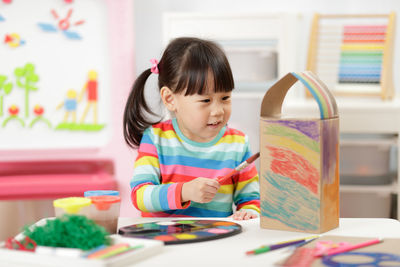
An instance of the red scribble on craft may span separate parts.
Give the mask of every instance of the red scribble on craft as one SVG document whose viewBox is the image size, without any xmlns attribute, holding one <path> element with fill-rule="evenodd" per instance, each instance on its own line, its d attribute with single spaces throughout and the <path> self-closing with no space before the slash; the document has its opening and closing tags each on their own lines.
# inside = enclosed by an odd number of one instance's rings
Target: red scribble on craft
<svg viewBox="0 0 400 267">
<path fill-rule="evenodd" d="M 309 190 L 315 194 L 319 193 L 318 192 L 318 185 L 319 173 L 317 169 L 309 162 L 301 156 L 291 151 L 280 148 L 270 146 L 266 146 L 270 152 L 272 160 L 270 169 L 275 173 L 292 179 L 309 189 Z"/>
</svg>

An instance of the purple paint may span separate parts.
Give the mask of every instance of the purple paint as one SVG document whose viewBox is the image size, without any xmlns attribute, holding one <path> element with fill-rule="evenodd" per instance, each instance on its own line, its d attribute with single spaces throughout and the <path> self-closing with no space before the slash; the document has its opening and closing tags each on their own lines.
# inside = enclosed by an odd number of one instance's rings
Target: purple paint
<svg viewBox="0 0 400 267">
<path fill-rule="evenodd" d="M 272 120 L 267 122 L 272 123 L 274 123 L 284 125 L 286 126 L 297 130 L 314 140 L 318 142 L 319 142 L 319 134 L 320 136 L 319 129 L 319 125 L 317 121 L 301 120 L 280 120 L 272 121 Z"/>
</svg>

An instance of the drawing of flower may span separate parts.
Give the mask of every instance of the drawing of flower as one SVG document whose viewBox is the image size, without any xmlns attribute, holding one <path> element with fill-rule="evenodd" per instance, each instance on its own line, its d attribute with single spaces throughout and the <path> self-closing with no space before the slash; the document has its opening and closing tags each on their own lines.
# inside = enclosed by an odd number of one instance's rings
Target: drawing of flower
<svg viewBox="0 0 400 267">
<path fill-rule="evenodd" d="M 31 128 L 39 121 L 45 122 L 48 126 L 50 128 L 52 128 L 50 121 L 42 116 L 44 114 L 44 110 L 43 106 L 37 104 L 36 106 L 35 104 L 33 111 L 36 116 L 37 117 L 33 119 L 29 125 L 30 129 Z"/>
<path fill-rule="evenodd" d="M 24 121 L 20 118 L 18 116 L 19 111 L 19 107 L 14 104 L 8 108 L 8 111 L 10 115 L 9 117 L 5 119 L 2 125 L 2 127 L 5 127 L 9 121 L 14 120 L 18 121 L 24 128 L 25 126 L 25 125 Z"/>
<path fill-rule="evenodd" d="M 11 116 L 15 116 L 18 115 L 19 111 L 19 108 L 15 105 L 11 105 L 13 106 L 10 106 L 8 110 L 11 115 Z"/>
</svg>

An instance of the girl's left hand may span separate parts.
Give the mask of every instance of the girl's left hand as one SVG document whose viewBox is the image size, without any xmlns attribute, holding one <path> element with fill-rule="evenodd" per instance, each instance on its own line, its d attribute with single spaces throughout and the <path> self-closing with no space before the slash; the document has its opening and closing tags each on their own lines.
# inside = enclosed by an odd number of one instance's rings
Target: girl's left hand
<svg viewBox="0 0 400 267">
<path fill-rule="evenodd" d="M 247 211 L 238 210 L 240 211 L 236 211 L 232 216 L 233 219 L 236 220 L 246 220 L 251 219 L 258 218 L 258 215 Z"/>
</svg>

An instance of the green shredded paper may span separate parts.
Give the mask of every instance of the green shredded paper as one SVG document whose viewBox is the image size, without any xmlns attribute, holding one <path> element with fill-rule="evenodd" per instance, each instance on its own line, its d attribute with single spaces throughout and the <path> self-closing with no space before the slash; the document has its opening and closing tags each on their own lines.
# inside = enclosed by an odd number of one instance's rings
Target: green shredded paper
<svg viewBox="0 0 400 267">
<path fill-rule="evenodd" d="M 40 246 L 60 247 L 71 248 L 78 248 L 84 250 L 88 250 L 103 245 L 109 245 L 111 241 L 108 236 L 108 232 L 102 227 L 98 225 L 93 221 L 82 215 L 76 215 L 64 214 L 64 215 L 53 220 L 47 220 L 45 225 L 39 226 L 34 225 L 30 227 L 26 226 L 24 229 L 24 235 L 29 237 L 33 240 Z"/>
</svg>

